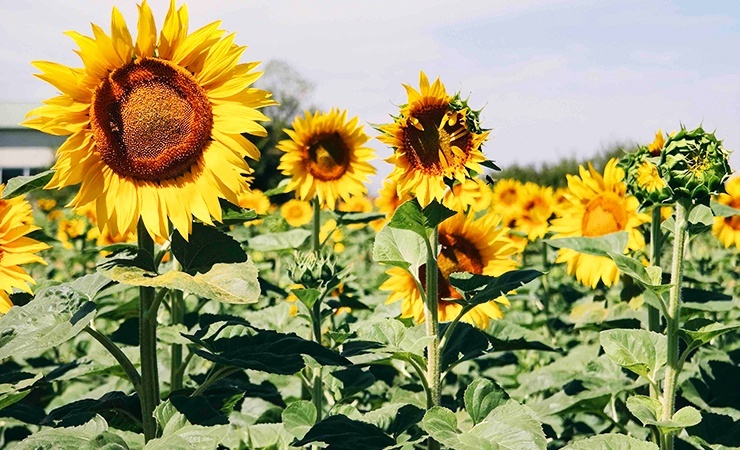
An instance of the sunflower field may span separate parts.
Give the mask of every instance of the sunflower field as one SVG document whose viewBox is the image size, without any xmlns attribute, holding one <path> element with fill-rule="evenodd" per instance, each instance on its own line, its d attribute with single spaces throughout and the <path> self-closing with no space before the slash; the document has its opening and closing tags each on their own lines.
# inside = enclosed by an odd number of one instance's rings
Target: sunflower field
<svg viewBox="0 0 740 450">
<path fill-rule="evenodd" d="M 259 63 L 239 63 L 246 48 L 216 22 L 190 32 L 187 7 L 173 3 L 159 27 L 146 1 L 139 5 L 135 33 L 115 7 L 109 33 L 94 24 L 92 37 L 70 31 L 83 67 L 36 60 L 37 76 L 60 92 L 29 113 L 25 126 L 66 138 L 50 171 L 0 184 L 0 447 L 11 449 L 280 449 L 643 450 L 740 449 L 740 177 L 732 175 L 723 141 L 700 126 L 664 133 L 598 168 L 586 163 L 559 188 L 499 177 L 500 168 L 483 153 L 491 132 L 467 100 L 421 72 L 417 83 L 399 85 L 399 108 L 388 112 L 388 123 L 374 125 L 376 136 L 393 154 L 380 162 L 361 121 L 342 108 L 305 112 L 294 119 L 277 145 L 276 188 L 264 192 L 252 187 L 260 140 L 277 131 L 268 127 L 272 93 L 256 87 Z M 390 171 L 379 192 L 368 191 L 369 180 L 384 163 Z"/>
</svg>

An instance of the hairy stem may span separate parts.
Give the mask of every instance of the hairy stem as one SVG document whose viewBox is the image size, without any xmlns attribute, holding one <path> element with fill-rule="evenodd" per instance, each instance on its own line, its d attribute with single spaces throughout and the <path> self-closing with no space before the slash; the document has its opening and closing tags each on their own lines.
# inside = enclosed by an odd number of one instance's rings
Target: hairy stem
<svg viewBox="0 0 740 450">
<path fill-rule="evenodd" d="M 660 207 L 656 206 L 652 210 L 650 233 L 650 265 L 660 267 L 661 245 L 662 236 L 661 229 L 661 216 Z M 648 330 L 658 333 L 661 333 L 660 320 L 660 311 L 651 305 L 647 305 L 648 321 Z M 652 383 L 649 389 L 650 398 L 659 399 L 660 393 Z"/>
<path fill-rule="evenodd" d="M 680 324 L 682 273 L 683 272 L 684 252 L 688 223 L 688 206 L 682 202 L 677 202 L 675 212 L 675 218 L 674 239 L 671 272 L 671 287 L 669 293 L 669 302 L 666 315 L 667 333 L 667 360 L 663 390 L 662 420 L 670 420 L 674 414 L 675 406 L 676 383 L 679 370 L 679 337 L 678 332 Z M 661 450 L 673 450 L 674 437 L 668 434 L 665 438 L 665 445 Z"/>
<path fill-rule="evenodd" d="M 105 347 L 108 351 L 116 360 L 122 368 L 131 382 L 136 392 L 141 396 L 141 377 L 133 364 L 130 360 L 116 344 L 106 336 L 87 325 L 84 330 Z"/>
<path fill-rule="evenodd" d="M 157 317 L 157 310 L 152 311 L 152 306 L 155 302 L 155 289 L 150 287 L 139 287 L 139 325 L 141 372 L 141 388 L 140 397 L 142 413 L 142 420 L 145 438 L 147 442 L 156 437 L 157 433 L 157 426 L 154 416 L 154 411 L 160 401 L 156 339 Z M 138 244 L 140 254 L 151 257 L 154 255 L 154 243 L 146 228 L 140 218 L 138 225 Z"/>
<path fill-rule="evenodd" d="M 424 306 L 425 329 L 427 337 L 431 337 L 427 349 L 427 383 L 429 387 L 430 400 L 427 404 L 427 409 L 440 405 L 441 401 L 440 358 L 440 341 L 438 333 L 439 328 L 438 313 L 438 267 L 437 262 L 438 230 L 436 226 L 431 233 L 429 249 L 426 264 L 426 300 Z M 439 443 L 430 437 L 428 441 L 428 450 L 434 450 L 439 449 Z"/>
</svg>

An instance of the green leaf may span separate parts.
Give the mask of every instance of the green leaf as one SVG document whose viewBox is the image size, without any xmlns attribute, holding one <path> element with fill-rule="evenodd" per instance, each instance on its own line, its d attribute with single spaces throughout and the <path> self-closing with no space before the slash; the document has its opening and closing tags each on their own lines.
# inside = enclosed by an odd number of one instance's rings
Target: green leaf
<svg viewBox="0 0 740 450">
<path fill-rule="evenodd" d="M 227 414 L 232 411 L 225 413 L 217 408 L 218 405 L 213 405 L 205 395 L 171 395 L 169 398 L 170 403 L 184 416 L 187 421 L 194 425 L 209 426 L 220 425 L 224 425 L 229 423 Z"/>
<path fill-rule="evenodd" d="M 671 285 L 660 285 L 660 283 L 654 283 L 654 278 L 648 271 L 646 266 L 636 259 L 619 253 L 609 252 L 607 256 L 614 261 L 620 271 L 646 286 L 651 287 L 660 291 L 668 289 Z"/>
<path fill-rule="evenodd" d="M 373 424 L 385 432 L 396 438 L 413 426 L 420 423 L 426 411 L 421 408 L 411 404 L 397 403 L 386 403 L 386 404 L 363 415 L 361 421 Z"/>
<path fill-rule="evenodd" d="M 473 450 L 473 446 L 464 444 L 459 437 L 459 431 L 457 428 L 457 418 L 453 412 L 441 406 L 434 406 L 425 413 L 421 426 L 433 439 L 450 448 L 461 450 Z M 492 443 L 479 442 L 480 449 L 490 449 L 494 450 L 499 448 Z"/>
<path fill-rule="evenodd" d="M 171 247 L 173 255 L 182 266 L 183 271 L 193 275 L 199 272 L 204 273 L 209 271 L 215 263 L 242 263 L 247 261 L 247 255 L 237 241 L 230 236 L 216 228 L 195 222 L 193 225 L 192 232 L 187 241 L 177 231 L 173 233 Z"/>
<path fill-rule="evenodd" d="M 0 320 L 0 361 L 10 356 L 19 357 L 35 356 L 46 350 L 57 346 L 76 336 L 95 316 L 95 304 L 89 301 L 95 294 L 95 290 L 100 286 L 98 277 L 88 275 L 72 282 L 40 289 L 33 300 L 23 306 L 13 306 Z"/>
<path fill-rule="evenodd" d="M 477 274 L 452 273 L 450 277 L 450 283 L 455 287 L 461 286 L 460 290 L 466 293 L 469 298 L 467 303 L 474 305 L 485 303 L 520 287 L 532 281 L 544 273 L 531 269 L 525 269 L 523 270 L 515 270 L 507 272 L 497 277 Z M 474 286 L 481 286 L 475 288 L 473 296 L 469 295 L 470 291 L 464 291 Z"/>
<path fill-rule="evenodd" d="M 465 409 L 470 415 L 474 424 L 481 422 L 493 409 L 505 403 L 508 398 L 508 394 L 494 382 L 483 377 L 472 382 L 465 391 L 464 397 Z"/>
<path fill-rule="evenodd" d="M 554 248 L 569 248 L 581 253 L 590 254 L 600 256 L 609 257 L 609 253 L 615 253 L 619 254 L 623 253 L 628 241 L 628 232 L 618 232 L 596 237 L 575 237 L 552 239 L 547 239 L 543 241 Z"/>
<path fill-rule="evenodd" d="M 604 434 L 577 441 L 563 448 L 562 450 L 659 450 L 657 445 L 625 435 L 613 434 Z"/>
<path fill-rule="evenodd" d="M 699 204 L 693 207 L 689 213 L 688 220 L 690 224 L 695 225 L 700 225 L 706 227 L 711 227 L 714 222 L 712 211 L 708 206 Z"/>
<path fill-rule="evenodd" d="M 248 246 L 249 250 L 266 252 L 271 251 L 279 251 L 299 249 L 311 235 L 311 231 L 299 228 L 296 228 L 289 231 L 276 233 L 263 234 L 253 237 L 248 240 Z"/>
<path fill-rule="evenodd" d="M 444 206 L 435 199 L 423 209 L 424 224 L 426 228 L 430 230 L 436 227 L 445 220 L 455 215 L 455 211 Z"/>
<path fill-rule="evenodd" d="M 258 219 L 260 217 L 254 210 L 242 209 L 228 208 L 222 210 L 222 219 L 220 223 L 217 222 L 217 226 L 224 226 L 237 225 Z"/>
<path fill-rule="evenodd" d="M 489 350 L 489 343 L 486 335 L 480 330 L 466 323 L 459 323 L 444 344 L 441 354 L 441 370 L 446 371 L 452 366 L 464 361 L 471 360 L 483 354 Z M 442 331 L 443 333 L 450 324 L 444 324 Z"/>
<path fill-rule="evenodd" d="M 679 335 L 689 344 L 694 343 L 695 346 L 706 344 L 713 339 L 726 333 L 740 329 L 740 323 L 734 323 L 726 325 L 703 318 L 695 318 L 686 322 L 679 331 Z"/>
<path fill-rule="evenodd" d="M 312 289 L 293 289 L 292 292 L 300 301 L 310 309 L 320 297 L 322 292 L 321 290 L 310 288 Z"/>
<path fill-rule="evenodd" d="M 288 334 L 255 328 L 243 319 L 235 317 L 227 317 L 202 314 L 200 318 L 202 328 L 192 335 L 184 335 L 198 346 L 191 345 L 191 350 L 203 358 L 223 365 L 272 373 L 290 375 L 296 373 L 305 366 L 303 355 L 310 356 L 320 364 L 325 365 L 348 366 L 351 362 L 334 351 L 315 342 L 304 339 L 293 333 Z"/>
<path fill-rule="evenodd" d="M 102 417 L 96 416 L 86 424 L 80 426 L 65 428 L 50 428 L 39 430 L 12 448 L 20 450 L 59 449 L 78 449 L 91 450 L 95 449 L 116 450 L 129 450 L 128 446 L 122 438 L 108 431 L 108 425 Z"/>
<path fill-rule="evenodd" d="M 395 441 L 376 426 L 365 422 L 351 419 L 343 415 L 333 415 L 315 424 L 302 439 L 292 442 L 292 446 L 303 446 L 315 442 L 322 442 L 328 444 L 328 450 L 373 450 L 382 449 L 394 445 Z"/>
<path fill-rule="evenodd" d="M 3 190 L 2 199 L 5 199 L 22 195 L 44 187 L 52 178 L 55 173 L 51 169 L 31 176 L 20 176 L 14 177 L 8 180 L 5 189 Z"/>
<path fill-rule="evenodd" d="M 558 351 L 552 345 L 549 340 L 537 332 L 514 323 L 505 318 L 495 321 L 491 321 L 488 328 L 485 333 L 492 347 L 491 351 L 535 350 L 546 351 Z"/>
<path fill-rule="evenodd" d="M 667 356 L 667 341 L 664 335 L 644 330 L 629 330 L 615 329 L 600 332 L 599 338 L 600 343 L 608 357 L 617 364 L 639 375 L 655 380 L 657 372 L 666 362 Z"/>
<path fill-rule="evenodd" d="M 340 227 L 341 225 L 358 224 L 363 224 L 371 222 L 380 219 L 384 219 L 386 215 L 383 213 L 375 213 L 341 212 L 337 211 L 338 218 L 337 223 Z"/>
<path fill-rule="evenodd" d="M 141 432 L 141 423 L 140 419 L 141 413 L 138 395 L 127 395 L 119 390 L 107 393 L 98 399 L 83 399 L 66 404 L 53 410 L 41 421 L 41 425 L 60 427 L 78 426 L 86 423 L 98 416 L 102 417 L 112 426 L 118 429 L 130 431 Z"/>
<path fill-rule="evenodd" d="M 211 450 L 215 450 L 218 446 L 226 437 L 229 429 L 229 425 L 203 426 L 191 424 L 184 415 L 177 411 L 169 402 L 165 402 L 158 407 L 155 411 L 155 415 L 159 419 L 168 419 L 163 425 L 160 421 L 162 428 L 161 437 L 148 441 L 142 450 L 196 449 Z M 163 414 L 161 409 L 164 405 L 168 405 L 167 412 Z"/>
<path fill-rule="evenodd" d="M 409 354 L 413 354 L 422 357 L 424 350 L 431 338 L 426 335 L 423 326 L 419 325 L 412 327 L 406 327 L 401 321 L 394 319 L 389 318 L 381 320 L 373 321 L 368 321 L 360 325 L 357 331 L 358 339 L 378 343 L 382 346 L 377 351 L 388 353 Z"/>
<path fill-rule="evenodd" d="M 302 439 L 316 422 L 317 416 L 317 411 L 312 402 L 305 400 L 301 400 L 290 404 L 281 414 L 282 420 L 286 430 L 297 439 Z"/>
<path fill-rule="evenodd" d="M 718 202 L 712 199 L 710 203 L 712 213 L 716 217 L 729 217 L 737 215 L 740 215 L 740 210 L 724 204 Z"/>
<path fill-rule="evenodd" d="M 424 238 L 414 231 L 396 228 L 387 225 L 376 235 L 373 248 L 373 258 L 376 262 L 396 266 L 408 270 L 414 277 L 418 277 L 419 269 L 422 265 L 426 264 L 427 254 L 427 244 Z"/>
<path fill-rule="evenodd" d="M 366 389 L 374 384 L 376 380 L 374 376 L 367 368 L 354 367 L 350 367 L 346 369 L 336 370 L 330 374 L 342 382 L 342 386 L 340 390 L 342 397 L 346 398 L 356 394 Z"/>
<path fill-rule="evenodd" d="M 257 302 L 260 294 L 260 288 L 257 276 L 257 269 L 253 261 L 250 260 L 246 262 L 233 264 L 216 264 L 206 273 L 193 275 L 178 271 L 170 271 L 160 275 L 135 267 L 116 266 L 106 269 L 99 269 L 100 273 L 113 280 L 122 283 L 135 286 L 162 287 L 191 293 L 201 297 L 226 303 L 244 304 Z"/>
<path fill-rule="evenodd" d="M 425 218 L 421 207 L 416 199 L 412 199 L 405 202 L 398 207 L 391 218 L 389 222 L 386 226 L 393 229 L 410 231 L 414 233 L 422 239 L 427 239 L 430 231 L 425 225 Z"/>
<path fill-rule="evenodd" d="M 545 450 L 547 446 L 547 441 L 540 422 L 534 412 L 528 407 L 511 400 L 496 408 L 480 423 L 471 429 L 470 433 L 491 442 L 497 442 L 499 450 Z"/>
<path fill-rule="evenodd" d="M 660 416 L 662 411 L 662 406 L 659 400 L 641 395 L 636 395 L 628 398 L 626 402 L 626 405 L 629 411 L 646 426 L 655 424 Z"/>
</svg>

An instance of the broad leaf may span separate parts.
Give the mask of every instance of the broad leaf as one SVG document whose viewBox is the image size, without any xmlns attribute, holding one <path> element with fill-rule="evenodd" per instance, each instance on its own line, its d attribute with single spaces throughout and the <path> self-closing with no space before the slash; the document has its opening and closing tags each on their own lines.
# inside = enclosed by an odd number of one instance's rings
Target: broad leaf
<svg viewBox="0 0 740 450">
<path fill-rule="evenodd" d="M 507 272 L 497 277 L 484 275 L 461 273 L 455 273 L 450 276 L 450 282 L 453 287 L 457 288 L 465 293 L 469 303 L 475 305 L 487 302 L 518 288 L 532 281 L 542 275 L 543 273 L 536 270 L 528 269 L 522 270 L 515 270 Z M 472 290 L 473 295 L 470 295 Z"/>
<path fill-rule="evenodd" d="M 248 239 L 248 249 L 255 251 L 260 251 L 264 252 L 271 251 L 295 250 L 302 246 L 311 235 L 311 232 L 304 229 L 296 228 L 289 231 L 277 233 L 262 234 Z"/>
<path fill-rule="evenodd" d="M 183 271 L 193 275 L 199 272 L 204 273 L 209 271 L 215 263 L 243 263 L 247 261 L 247 255 L 237 241 L 230 236 L 216 228 L 195 222 L 188 240 L 184 239 L 177 230 L 173 235 L 171 247 L 173 255 L 182 266 Z"/>
<path fill-rule="evenodd" d="M 716 217 L 729 217 L 737 215 L 740 215 L 740 210 L 724 204 L 718 202 L 714 200 L 711 200 L 710 205 L 712 213 Z"/>
<path fill-rule="evenodd" d="M 303 446 L 315 442 L 322 442 L 328 444 L 327 450 L 375 450 L 394 445 L 395 441 L 376 426 L 365 422 L 351 419 L 343 415 L 333 415 L 315 424 L 302 439 L 293 442 L 291 446 Z"/>
<path fill-rule="evenodd" d="M 528 407 L 512 400 L 496 408 L 480 423 L 471 429 L 470 434 L 480 437 L 492 442 L 497 442 L 499 450 L 545 450 L 547 446 L 547 441 L 540 422 L 533 411 Z"/>
<path fill-rule="evenodd" d="M 373 247 L 373 259 L 380 263 L 396 266 L 408 270 L 414 277 L 418 277 L 419 269 L 422 265 L 426 264 L 427 254 L 427 244 L 424 239 L 420 235 L 413 231 L 395 228 L 386 225 L 376 236 Z"/>
<path fill-rule="evenodd" d="M 102 274 L 111 279 L 118 282 L 135 286 L 161 287 L 189 292 L 201 297 L 226 303 L 255 303 L 259 300 L 260 290 L 257 274 L 257 269 L 253 261 L 234 264 L 216 264 L 207 272 L 194 275 L 178 271 L 169 271 L 160 276 L 137 267 L 115 266 L 111 268 L 99 270 Z"/>
<path fill-rule="evenodd" d="M 574 442 L 561 450 L 659 450 L 657 445 L 625 435 L 615 434 L 600 435 Z"/>
<path fill-rule="evenodd" d="M 14 306 L 0 318 L 0 361 L 10 356 L 23 357 L 35 355 L 65 342 L 77 335 L 95 316 L 95 304 L 90 301 L 103 285 L 98 276 L 88 275 L 72 282 L 40 289 L 33 300 L 23 306 Z"/>
<path fill-rule="evenodd" d="M 122 438 L 108 431 L 108 425 L 102 417 L 97 416 L 84 425 L 74 427 L 44 429 L 33 434 L 12 448 L 20 450 L 59 449 L 107 449 L 128 450 L 128 446 Z"/>
<path fill-rule="evenodd" d="M 362 224 L 372 222 L 372 221 L 385 218 L 385 213 L 371 213 L 345 212 L 341 212 L 337 212 L 338 217 L 337 221 L 338 225 L 358 224 Z"/>
<path fill-rule="evenodd" d="M 572 237 L 552 239 L 547 239 L 543 241 L 554 248 L 568 248 L 577 251 L 577 252 L 599 256 L 609 257 L 609 253 L 615 253 L 619 254 L 623 253 L 627 244 L 628 236 L 628 232 L 618 232 L 596 237 Z"/>
<path fill-rule="evenodd" d="M 662 406 L 660 400 L 641 395 L 637 395 L 627 398 L 626 405 L 630 412 L 646 426 L 655 424 L 658 420 L 662 411 Z"/>
<path fill-rule="evenodd" d="M 139 402 L 138 395 L 128 395 L 119 391 L 112 391 L 97 399 L 84 399 L 72 402 L 51 411 L 40 424 L 55 427 L 65 427 L 76 426 L 84 424 L 95 418 L 96 414 L 102 417 L 112 426 L 118 429 L 141 432 L 141 407 Z"/>
<path fill-rule="evenodd" d="M 667 356 L 667 341 L 664 335 L 644 330 L 624 330 L 616 329 L 601 332 L 599 336 L 601 345 L 609 358 L 617 364 L 639 375 L 655 380 L 657 372 L 666 362 Z"/>
<path fill-rule="evenodd" d="M 482 378 L 474 381 L 469 385 L 465 392 L 464 397 L 465 409 L 470 415 L 475 424 L 481 422 L 492 410 L 506 402 L 509 397 L 505 391 L 494 382 L 487 379 Z"/>
<path fill-rule="evenodd" d="M 229 425 L 203 426 L 191 424 L 184 415 L 177 411 L 168 401 L 159 405 L 155 411 L 155 415 L 162 428 L 161 436 L 146 443 L 142 450 L 196 449 L 216 449 L 226 436 L 229 429 Z"/>
<path fill-rule="evenodd" d="M 486 334 L 474 327 L 466 323 L 460 322 L 455 328 L 449 338 L 444 344 L 441 354 L 441 370 L 446 371 L 451 367 L 461 362 L 471 360 L 483 354 L 488 351 L 490 347 Z M 443 324 L 442 332 L 446 331 L 449 324 Z"/>
<path fill-rule="evenodd" d="M 358 367 L 350 367 L 346 369 L 336 370 L 331 373 L 331 375 L 341 381 L 342 385 L 340 390 L 342 397 L 346 398 L 358 393 L 366 389 L 374 384 L 376 380 L 372 373 L 369 370 Z"/>
<path fill-rule="evenodd" d="M 492 346 L 491 351 L 530 350 L 553 351 L 557 351 L 547 339 L 537 332 L 514 323 L 505 318 L 499 320 L 491 321 L 487 330 L 485 330 L 486 336 Z"/>
<path fill-rule="evenodd" d="M 679 331 L 679 335 L 689 344 L 693 344 L 696 346 L 708 343 L 713 339 L 726 333 L 740 329 L 740 323 L 734 323 L 726 325 L 703 318 L 695 318 L 686 322 Z"/>
<path fill-rule="evenodd" d="M 317 416 L 317 410 L 311 401 L 301 400 L 290 404 L 282 413 L 281 417 L 286 430 L 297 439 L 302 439 L 316 422 Z"/>
<path fill-rule="evenodd" d="M 2 198 L 5 199 L 22 195 L 35 190 L 43 188 L 52 178 L 55 173 L 51 169 L 31 176 L 20 176 L 14 177 L 8 180 L 5 188 L 3 191 Z"/>
</svg>

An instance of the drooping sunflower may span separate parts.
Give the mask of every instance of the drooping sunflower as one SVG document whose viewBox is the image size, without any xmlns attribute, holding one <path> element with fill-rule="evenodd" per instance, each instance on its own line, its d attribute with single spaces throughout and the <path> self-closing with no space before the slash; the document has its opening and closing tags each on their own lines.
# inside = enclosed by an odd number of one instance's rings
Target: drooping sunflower
<svg viewBox="0 0 740 450">
<path fill-rule="evenodd" d="M 726 217 L 714 217 L 713 233 L 722 243 L 727 248 L 734 245 L 740 250 L 740 214 Z M 729 206 L 736 209 L 740 209 L 740 176 L 736 176 L 725 183 L 726 193 L 720 194 L 717 198 L 718 202 Z"/>
<path fill-rule="evenodd" d="M 313 210 L 310 204 L 306 201 L 295 199 L 291 199 L 282 205 L 280 209 L 281 214 L 288 224 L 294 227 L 300 227 L 310 222 L 313 214 Z"/>
<path fill-rule="evenodd" d="M 645 244 L 643 236 L 638 227 L 651 219 L 647 214 L 637 212 L 639 201 L 633 196 L 626 195 L 626 186 L 623 180 L 625 175 L 624 170 L 617 166 L 617 159 L 611 159 L 606 166 L 602 177 L 590 164 L 588 169 L 579 167 L 580 176 L 568 175 L 568 188 L 567 203 L 555 212 L 560 216 L 553 221 L 551 230 L 556 233 L 552 238 L 569 237 L 595 237 L 626 230 L 629 234 L 626 250 L 637 250 L 643 248 Z M 565 262 L 569 274 L 575 275 L 578 281 L 595 289 L 600 280 L 608 287 L 618 281 L 619 272 L 615 263 L 607 257 L 579 253 L 571 249 L 560 249 L 556 263 Z"/>
<path fill-rule="evenodd" d="M 32 211 L 30 204 L 21 197 L 6 199 L 1 199 L 5 186 L 0 183 L 0 315 L 5 313 L 12 305 L 9 296 L 14 288 L 31 293 L 30 284 L 34 284 L 34 280 L 20 265 L 35 263 L 45 264 L 44 260 L 35 253 L 49 248 L 49 246 L 27 236 L 31 232 L 40 229 L 33 224 Z"/>
<path fill-rule="evenodd" d="M 539 238 L 543 238 L 549 229 L 549 220 L 554 212 L 554 193 L 552 188 L 547 186 L 541 186 L 535 183 L 527 182 L 522 186 L 520 202 L 521 212 L 516 220 L 516 228 L 526 234 L 529 241 L 534 241 Z"/>
<path fill-rule="evenodd" d="M 375 158 L 375 150 L 365 146 L 369 138 L 364 132 L 357 116 L 347 121 L 347 111 L 332 110 L 326 114 L 318 111 L 312 114 L 306 110 L 305 117 L 297 117 L 292 125 L 292 129 L 285 130 L 291 139 L 279 142 L 277 148 L 285 152 L 282 156 L 278 169 L 291 179 L 285 190 L 291 191 L 295 189 L 297 198 L 304 200 L 310 200 L 316 197 L 322 206 L 334 209 L 339 198 L 347 202 L 352 197 L 366 194 L 367 190 L 364 184 L 370 175 L 375 174 L 375 168 L 368 162 Z"/>
<path fill-rule="evenodd" d="M 394 148 L 394 154 L 386 160 L 395 166 L 388 177 L 396 182 L 399 197 L 412 192 L 424 208 L 434 199 L 441 202 L 447 189 L 446 181 L 455 180 L 462 182 L 474 172 L 478 174 L 483 173 L 482 164 L 486 159 L 479 148 L 489 135 L 489 131 L 483 131 L 479 126 L 478 112 L 472 111 L 460 95 L 450 96 L 438 77 L 431 86 L 426 75 L 420 72 L 420 91 L 408 85 L 404 85 L 408 95 L 408 103 L 400 109 L 400 114 L 393 123 L 381 126 L 379 140 Z"/>
<path fill-rule="evenodd" d="M 496 276 L 516 268 L 517 262 L 511 258 L 522 249 L 508 238 L 508 229 L 500 226 L 500 218 L 493 214 L 487 214 L 476 220 L 472 212 L 466 214 L 461 212 L 439 224 L 439 243 L 442 249 L 438 256 L 438 291 L 440 299 L 438 303 L 438 317 L 441 322 L 454 320 L 463 308 L 453 300 L 462 298 L 449 282 L 449 275 L 456 272 L 466 272 Z M 386 272 L 391 276 L 379 288 L 391 292 L 386 303 L 402 300 L 401 317 L 411 317 L 418 323 L 424 322 L 423 300 L 416 284 L 410 273 L 398 267 L 393 267 Z M 507 298 L 502 296 L 477 306 L 460 319 L 482 328 L 487 327 L 490 320 L 503 318 L 503 314 L 498 304 L 509 305 Z M 425 273 L 423 265 L 419 274 L 419 279 L 425 282 Z"/>
<path fill-rule="evenodd" d="M 139 7 L 138 34 L 134 42 L 121 12 L 113 8 L 110 36 L 93 23 L 93 38 L 74 32 L 66 33 L 77 43 L 84 68 L 74 68 L 51 62 L 37 61 L 32 64 L 43 73 L 36 75 L 54 86 L 62 93 L 30 112 L 24 125 L 47 133 L 69 137 L 58 150 L 54 176 L 46 188 L 58 188 L 80 184 L 80 189 L 70 205 L 77 207 L 92 203 L 96 206 L 99 229 L 107 226 L 113 235 L 134 232 L 140 217 L 152 237 L 168 237 L 168 221 L 184 236 L 190 235 L 193 217 L 209 225 L 222 219 L 219 197 L 237 204 L 237 194 L 247 187 L 246 175 L 251 173 L 244 157 L 259 158 L 259 150 L 241 134 L 265 136 L 267 132 L 258 122 L 270 120 L 257 109 L 274 104 L 269 92 L 249 87 L 262 75 L 254 70 L 258 63 L 238 63 L 246 47 L 234 44 L 234 35 L 219 29 L 221 22 L 214 22 L 188 34 L 188 11 L 184 5 L 177 10 L 172 0 L 158 39 L 152 11 L 145 1 Z"/>
</svg>

